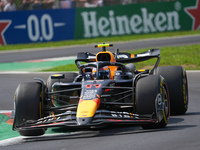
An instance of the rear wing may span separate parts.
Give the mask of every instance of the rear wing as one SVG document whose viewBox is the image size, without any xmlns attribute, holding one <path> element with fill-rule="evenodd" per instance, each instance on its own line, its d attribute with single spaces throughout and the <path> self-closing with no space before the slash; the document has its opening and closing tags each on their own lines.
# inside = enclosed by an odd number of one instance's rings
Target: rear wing
<svg viewBox="0 0 200 150">
<path fill-rule="evenodd" d="M 153 74 L 153 73 L 155 69 L 156 68 L 158 67 L 160 60 L 160 49 L 151 49 L 147 51 L 139 54 L 131 55 L 128 53 L 118 53 L 117 56 L 116 62 L 125 63 L 132 63 L 144 61 L 154 58 L 157 58 L 157 60 L 154 66 L 149 74 Z"/>
<path fill-rule="evenodd" d="M 160 57 L 160 49 L 151 49 L 147 51 L 142 53 L 136 54 L 132 54 L 124 52 L 119 52 L 113 53 L 114 56 L 116 60 L 116 62 L 127 63 L 131 63 L 144 61 L 157 57 L 157 58 Z M 91 62 L 95 62 L 96 60 L 96 55 L 93 54 L 88 52 L 81 52 L 77 54 L 77 58 L 76 61 Z"/>
<path fill-rule="evenodd" d="M 119 52 L 118 48 L 116 52 L 117 53 L 113 53 L 114 59 L 115 57 L 116 62 L 123 63 L 132 63 L 144 61 L 154 58 L 157 58 L 157 62 L 155 64 L 154 68 L 152 69 L 150 74 L 152 74 L 154 69 L 157 68 L 160 61 L 160 49 L 151 49 L 145 52 L 137 54 L 133 54 L 124 52 Z M 96 55 L 88 52 L 81 52 L 77 54 L 77 60 L 76 58 L 75 62 L 78 68 L 79 68 L 80 64 L 81 66 L 80 62 L 96 62 Z M 106 51 L 106 47 L 111 47 L 114 45 L 112 44 L 99 44 L 94 46 L 96 47 L 94 48 L 102 48 L 102 51 Z"/>
<path fill-rule="evenodd" d="M 160 49 L 151 49 L 147 51 L 142 53 L 137 54 L 133 55 L 135 54 L 123 53 L 118 53 L 116 56 L 117 60 L 116 58 L 116 62 L 127 63 L 131 63 L 144 61 L 154 58 L 158 57 L 157 58 L 161 57 L 160 56 Z"/>
</svg>

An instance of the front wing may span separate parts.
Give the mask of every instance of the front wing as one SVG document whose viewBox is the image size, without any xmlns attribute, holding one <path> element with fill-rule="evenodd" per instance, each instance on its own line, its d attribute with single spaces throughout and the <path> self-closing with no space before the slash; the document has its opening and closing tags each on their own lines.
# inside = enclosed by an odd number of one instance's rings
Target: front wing
<svg viewBox="0 0 200 150">
<path fill-rule="evenodd" d="M 97 110 L 92 120 L 89 124 L 85 125 L 78 125 L 76 119 L 76 112 L 74 111 L 67 111 L 67 112 L 55 115 L 51 115 L 37 120 L 28 120 L 24 123 L 14 129 L 15 130 L 22 130 L 38 128 L 42 128 L 59 127 L 76 127 L 80 128 L 85 127 L 97 126 L 113 124 L 139 124 L 137 125 L 143 124 L 147 124 L 158 123 L 158 121 L 155 115 L 142 115 L 134 114 L 127 112 L 120 112 L 104 110 Z"/>
</svg>

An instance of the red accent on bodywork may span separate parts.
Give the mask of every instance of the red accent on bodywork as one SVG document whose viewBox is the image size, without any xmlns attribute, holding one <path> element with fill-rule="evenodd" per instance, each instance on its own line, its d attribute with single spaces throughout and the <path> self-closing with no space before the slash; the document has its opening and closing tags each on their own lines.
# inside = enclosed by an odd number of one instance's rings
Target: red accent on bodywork
<svg viewBox="0 0 200 150">
<path fill-rule="evenodd" d="M 92 85 L 96 87 L 94 88 L 100 88 L 101 86 L 101 84 L 96 84 Z"/>
<path fill-rule="evenodd" d="M 86 88 L 91 88 L 93 86 L 91 85 L 85 85 Z"/>
<path fill-rule="evenodd" d="M 96 103 L 97 103 L 97 109 L 100 105 L 100 101 L 101 103 L 100 99 L 97 98 L 92 100 Z"/>
<path fill-rule="evenodd" d="M 80 99 L 79 102 L 80 103 L 84 101 L 83 99 Z"/>
<path fill-rule="evenodd" d="M 106 92 L 110 91 L 110 89 L 105 89 L 105 93 Z"/>
<path fill-rule="evenodd" d="M 37 125 L 29 126 L 33 128 L 36 127 L 48 126 L 60 124 L 65 123 L 63 122 L 57 122 L 59 123 L 54 122 L 56 123 L 45 124 Z"/>
<path fill-rule="evenodd" d="M 122 122 L 124 120 L 118 120 L 112 119 L 108 119 L 109 121 L 118 122 Z"/>
<path fill-rule="evenodd" d="M 128 121 L 126 122 L 131 121 L 133 120 L 120 120 L 112 119 L 108 119 L 108 121 L 117 122 Z M 157 123 L 157 121 L 149 120 L 135 120 L 133 121 L 140 122 L 152 122 Z"/>
</svg>

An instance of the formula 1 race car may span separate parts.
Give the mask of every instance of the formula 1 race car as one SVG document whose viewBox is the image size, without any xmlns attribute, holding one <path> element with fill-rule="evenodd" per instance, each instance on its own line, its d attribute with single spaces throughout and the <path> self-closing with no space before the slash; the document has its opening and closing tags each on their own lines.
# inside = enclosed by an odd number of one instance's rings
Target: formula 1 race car
<svg viewBox="0 0 200 150">
<path fill-rule="evenodd" d="M 158 67 L 160 59 L 160 49 L 151 49 L 143 53 L 137 54 L 133 54 L 117 51 L 113 53 L 106 51 L 106 47 L 111 47 L 113 44 L 97 44 L 95 48 L 102 48 L 102 51 L 95 55 L 87 52 L 78 53 L 75 61 L 80 73 L 62 73 L 52 74 L 48 79 L 46 84 L 44 80 L 35 77 L 36 82 L 21 83 L 17 88 L 14 96 L 15 110 L 15 114 L 13 126 L 13 130 L 17 130 L 22 136 L 30 136 L 43 135 L 46 129 L 52 127 L 73 127 L 83 128 L 100 126 L 104 126 L 112 124 L 136 124 L 145 129 L 158 128 L 164 128 L 168 123 L 170 117 L 170 113 L 174 115 L 180 115 L 186 113 L 188 106 L 188 86 L 186 72 L 182 66 L 168 66 Z M 152 58 L 158 58 L 153 69 L 137 70 L 133 63 L 151 59 Z"/>
</svg>

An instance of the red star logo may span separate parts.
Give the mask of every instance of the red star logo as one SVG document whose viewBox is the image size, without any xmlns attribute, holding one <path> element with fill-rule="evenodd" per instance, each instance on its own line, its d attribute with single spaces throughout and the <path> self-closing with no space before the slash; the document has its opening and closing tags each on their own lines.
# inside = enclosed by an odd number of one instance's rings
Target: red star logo
<svg viewBox="0 0 200 150">
<path fill-rule="evenodd" d="M 6 45 L 6 42 L 4 37 L 4 33 L 7 29 L 11 22 L 12 21 L 4 20 L 0 20 L 0 45 Z"/>
<path fill-rule="evenodd" d="M 197 0 L 196 2 L 196 6 L 190 7 L 188 7 L 185 9 L 186 11 L 193 20 L 193 30 L 197 30 L 199 28 L 200 24 L 200 0 Z"/>
</svg>

